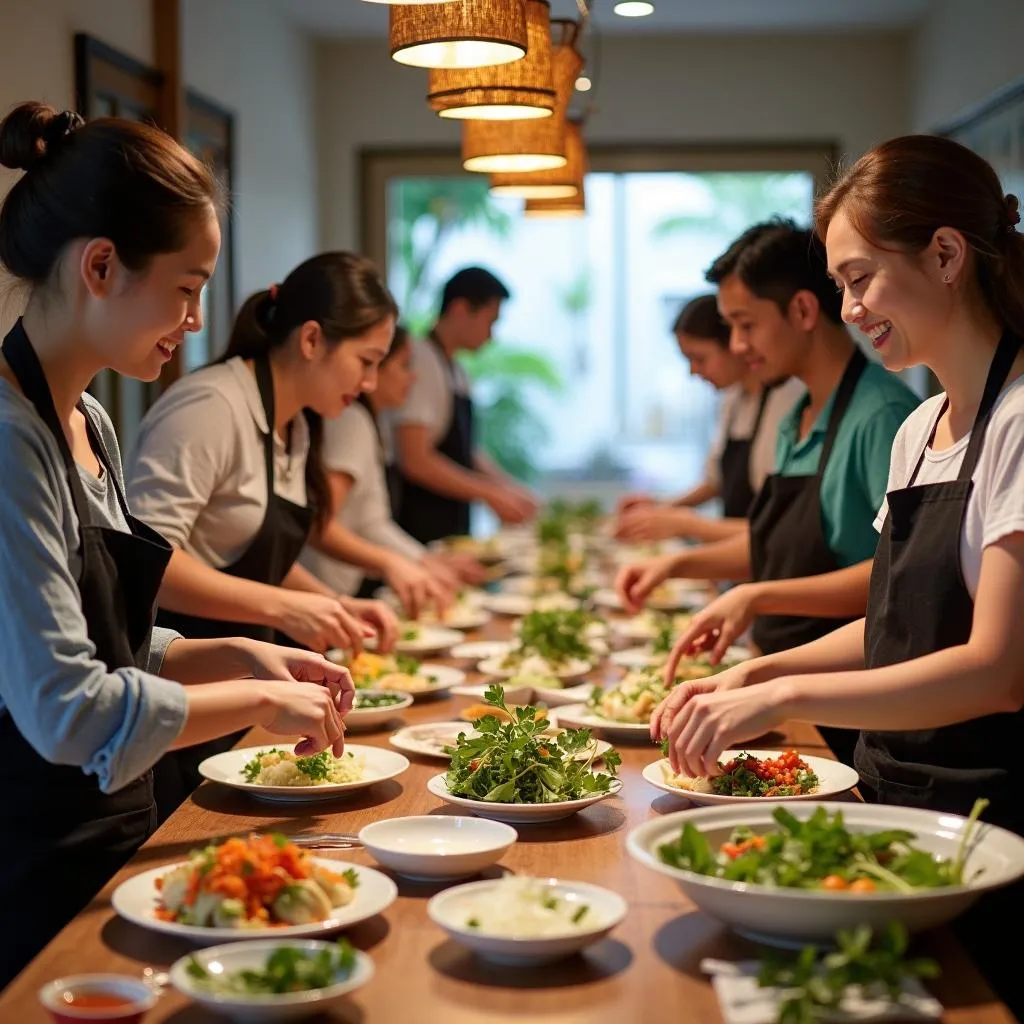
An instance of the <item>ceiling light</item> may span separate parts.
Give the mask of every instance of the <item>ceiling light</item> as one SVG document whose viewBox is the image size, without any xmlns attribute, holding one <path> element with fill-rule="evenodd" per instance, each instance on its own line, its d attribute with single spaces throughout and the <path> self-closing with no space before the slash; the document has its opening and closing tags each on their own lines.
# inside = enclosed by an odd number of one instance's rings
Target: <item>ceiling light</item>
<svg viewBox="0 0 1024 1024">
<path fill-rule="evenodd" d="M 586 205 L 585 194 L 581 192 L 577 196 L 566 199 L 534 199 L 525 201 L 524 215 L 532 219 L 549 218 L 547 219 L 581 217 L 586 215 Z"/>
<path fill-rule="evenodd" d="M 552 75 L 552 54 L 549 0 L 526 0 L 528 50 L 525 59 L 506 64 L 467 69 L 430 69 L 427 102 L 441 117 L 460 119 L 501 120 L 505 121 L 550 117 L 554 111 L 556 99 Z"/>
<path fill-rule="evenodd" d="M 580 27 L 573 21 L 556 20 L 552 22 L 562 39 L 555 47 L 552 59 L 553 81 L 557 99 L 556 113 L 551 118 L 506 122 L 469 120 L 464 123 L 462 150 L 464 168 L 469 171 L 494 174 L 510 172 L 517 173 L 559 169 L 567 164 L 565 118 L 574 83 L 583 69 L 583 61 L 574 44 Z"/>
<path fill-rule="evenodd" d="M 490 191 L 497 196 L 510 196 L 527 199 L 543 198 L 564 199 L 575 197 L 580 191 L 585 173 L 586 154 L 581 125 L 569 121 L 566 126 L 566 166 L 555 170 L 536 172 L 528 174 L 497 174 L 492 176 Z"/>
<path fill-rule="evenodd" d="M 654 12 L 654 4 L 648 0 L 619 0 L 614 7 L 614 13 L 624 17 L 642 17 L 650 15 Z"/>
<path fill-rule="evenodd" d="M 431 68 L 469 68 L 508 63 L 522 59 L 526 55 L 528 42 L 525 0 L 460 0 L 460 2 L 390 5 L 390 48 L 393 59 L 401 64 Z"/>
</svg>

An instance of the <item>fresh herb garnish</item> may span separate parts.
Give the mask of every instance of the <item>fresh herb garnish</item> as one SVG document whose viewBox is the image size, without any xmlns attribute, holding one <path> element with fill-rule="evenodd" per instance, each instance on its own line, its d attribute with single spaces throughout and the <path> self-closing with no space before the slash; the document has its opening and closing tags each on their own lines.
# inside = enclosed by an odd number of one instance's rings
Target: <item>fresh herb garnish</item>
<svg viewBox="0 0 1024 1024">
<path fill-rule="evenodd" d="M 895 921 L 888 925 L 874 944 L 869 926 L 862 926 L 852 931 L 840 931 L 836 937 L 838 950 L 820 955 L 816 947 L 808 946 L 792 961 L 782 961 L 773 952 L 762 963 L 758 978 L 759 986 L 779 988 L 782 996 L 777 1021 L 781 1024 L 810 1024 L 839 1009 L 849 989 L 856 986 L 867 997 L 886 997 L 893 1003 L 900 1003 L 902 983 L 907 979 L 936 978 L 939 973 L 939 966 L 931 959 L 906 959 L 908 936 L 903 922 Z"/>
<path fill-rule="evenodd" d="M 396 694 L 380 693 L 376 694 L 368 693 L 356 693 L 352 709 L 358 710 L 363 709 L 381 708 L 394 705 L 402 702 L 402 698 Z"/>
<path fill-rule="evenodd" d="M 573 915 L 571 919 L 574 924 L 580 923 L 589 911 L 589 905 L 581 905 Z"/>
<path fill-rule="evenodd" d="M 397 671 L 402 674 L 415 675 L 419 672 L 420 662 L 415 658 L 400 654 L 395 656 L 395 662 Z"/>
<path fill-rule="evenodd" d="M 488 715 L 476 722 L 476 734 L 469 737 L 461 733 L 451 755 L 451 765 L 446 776 L 448 789 L 454 795 L 491 802 L 537 804 L 579 799 L 610 790 L 615 772 L 621 762 L 620 756 L 612 749 L 604 754 L 606 772 L 591 771 L 596 749 L 588 729 L 564 730 L 555 738 L 542 735 L 551 723 L 532 706 L 508 708 L 501 685 L 491 685 L 486 691 L 483 702 L 504 712 L 510 721 L 503 725 L 496 716 Z M 585 759 L 578 760 L 577 755 L 587 752 Z"/>
<path fill-rule="evenodd" d="M 360 880 L 356 871 L 354 868 L 349 868 L 342 873 L 342 876 L 350 887 L 354 890 L 360 886 Z"/>
<path fill-rule="evenodd" d="M 574 610 L 570 611 L 532 611 L 523 618 L 519 632 L 519 642 L 514 654 L 518 659 L 533 655 L 540 656 L 555 666 L 561 665 L 573 659 L 586 660 L 592 656 L 590 647 L 585 638 L 585 630 L 593 619 L 585 612 Z"/>
</svg>

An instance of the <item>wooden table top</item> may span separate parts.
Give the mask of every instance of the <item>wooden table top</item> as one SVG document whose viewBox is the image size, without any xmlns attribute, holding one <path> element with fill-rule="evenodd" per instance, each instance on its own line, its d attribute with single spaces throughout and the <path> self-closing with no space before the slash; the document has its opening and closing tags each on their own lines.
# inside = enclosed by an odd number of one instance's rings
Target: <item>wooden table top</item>
<svg viewBox="0 0 1024 1024">
<path fill-rule="evenodd" d="M 549 967 L 523 969 L 488 965 L 452 941 L 426 917 L 426 900 L 443 887 L 396 878 L 400 897 L 386 912 L 347 931 L 349 939 L 374 959 L 376 976 L 323 1021 L 435 1024 L 495 1024 L 512 1020 L 605 1023 L 641 1020 L 711 1023 L 722 1020 L 712 986 L 697 966 L 704 957 L 739 959 L 753 955 L 754 947 L 695 909 L 672 881 L 636 863 L 625 853 L 625 835 L 640 823 L 687 806 L 685 800 L 658 792 L 640 777 L 641 769 L 660 755 L 651 745 L 616 745 L 623 758 L 621 794 L 561 822 L 519 827 L 520 838 L 500 863 L 516 873 L 589 881 L 617 891 L 629 902 L 627 918 L 603 941 L 580 956 Z M 35 994 L 43 984 L 59 976 L 89 972 L 141 973 L 145 967 L 164 969 L 193 947 L 118 919 L 109 906 L 111 893 L 120 882 L 139 872 L 183 859 L 189 851 L 212 840 L 252 830 L 285 832 L 356 831 L 371 821 L 407 815 L 457 813 L 427 792 L 426 780 L 446 767 L 443 761 L 412 756 L 410 769 L 396 779 L 324 804 L 285 806 L 252 799 L 242 793 L 205 783 L 164 825 L 125 868 L 0 995 L 0 1021 L 33 1024 L 49 1020 Z M 949 932 L 941 929 L 920 940 L 920 952 L 937 958 L 944 972 L 932 989 L 947 1009 L 943 1019 L 950 1024 L 999 1024 L 1012 1021 Z M 384 746 L 396 726 L 455 719 L 468 698 L 453 697 L 416 702 L 383 731 L 351 733 L 350 742 Z M 169 989 L 146 1019 L 146 1024 L 202 1024 L 222 1020 Z M 831 756 L 814 727 L 794 722 L 774 742 L 821 756 Z M 377 868 L 371 855 L 358 849 L 315 854 Z M 243 745 L 266 743 L 269 735 L 254 730 Z M 502 625 L 494 624 L 488 635 L 501 635 Z"/>
</svg>

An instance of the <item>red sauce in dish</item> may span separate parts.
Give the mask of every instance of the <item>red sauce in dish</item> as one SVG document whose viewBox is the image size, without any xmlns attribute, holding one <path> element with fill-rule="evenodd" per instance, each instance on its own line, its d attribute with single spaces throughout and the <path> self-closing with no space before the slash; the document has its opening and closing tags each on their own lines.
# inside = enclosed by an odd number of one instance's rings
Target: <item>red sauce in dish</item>
<svg viewBox="0 0 1024 1024">
<path fill-rule="evenodd" d="M 82 1009 L 125 1009 L 135 1004 L 135 1000 L 124 996 L 112 993 L 91 991 L 92 992 L 64 992 L 62 1002 L 71 1007 Z"/>
</svg>

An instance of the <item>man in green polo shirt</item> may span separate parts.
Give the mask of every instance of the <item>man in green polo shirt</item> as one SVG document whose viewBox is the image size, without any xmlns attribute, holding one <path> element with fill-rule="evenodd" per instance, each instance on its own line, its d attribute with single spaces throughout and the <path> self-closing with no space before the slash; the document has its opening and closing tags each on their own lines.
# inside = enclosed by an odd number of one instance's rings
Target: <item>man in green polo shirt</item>
<svg viewBox="0 0 1024 1024">
<path fill-rule="evenodd" d="M 865 613 L 871 564 L 878 537 L 872 525 L 885 494 L 892 443 L 897 430 L 920 400 L 895 376 L 866 358 L 841 322 L 841 297 L 828 275 L 822 247 L 811 231 L 778 219 L 749 228 L 710 268 L 707 278 L 718 286 L 719 309 L 731 328 L 730 346 L 765 383 L 792 375 L 804 383 L 808 392 L 780 424 L 775 473 L 768 478 L 748 516 L 748 530 L 729 539 L 623 568 L 616 585 L 627 611 L 638 612 L 654 588 L 669 577 L 754 581 L 730 591 L 695 618 L 687 637 L 720 657 L 730 642 L 754 619 L 753 642 L 766 654 L 807 643 Z"/>
</svg>

